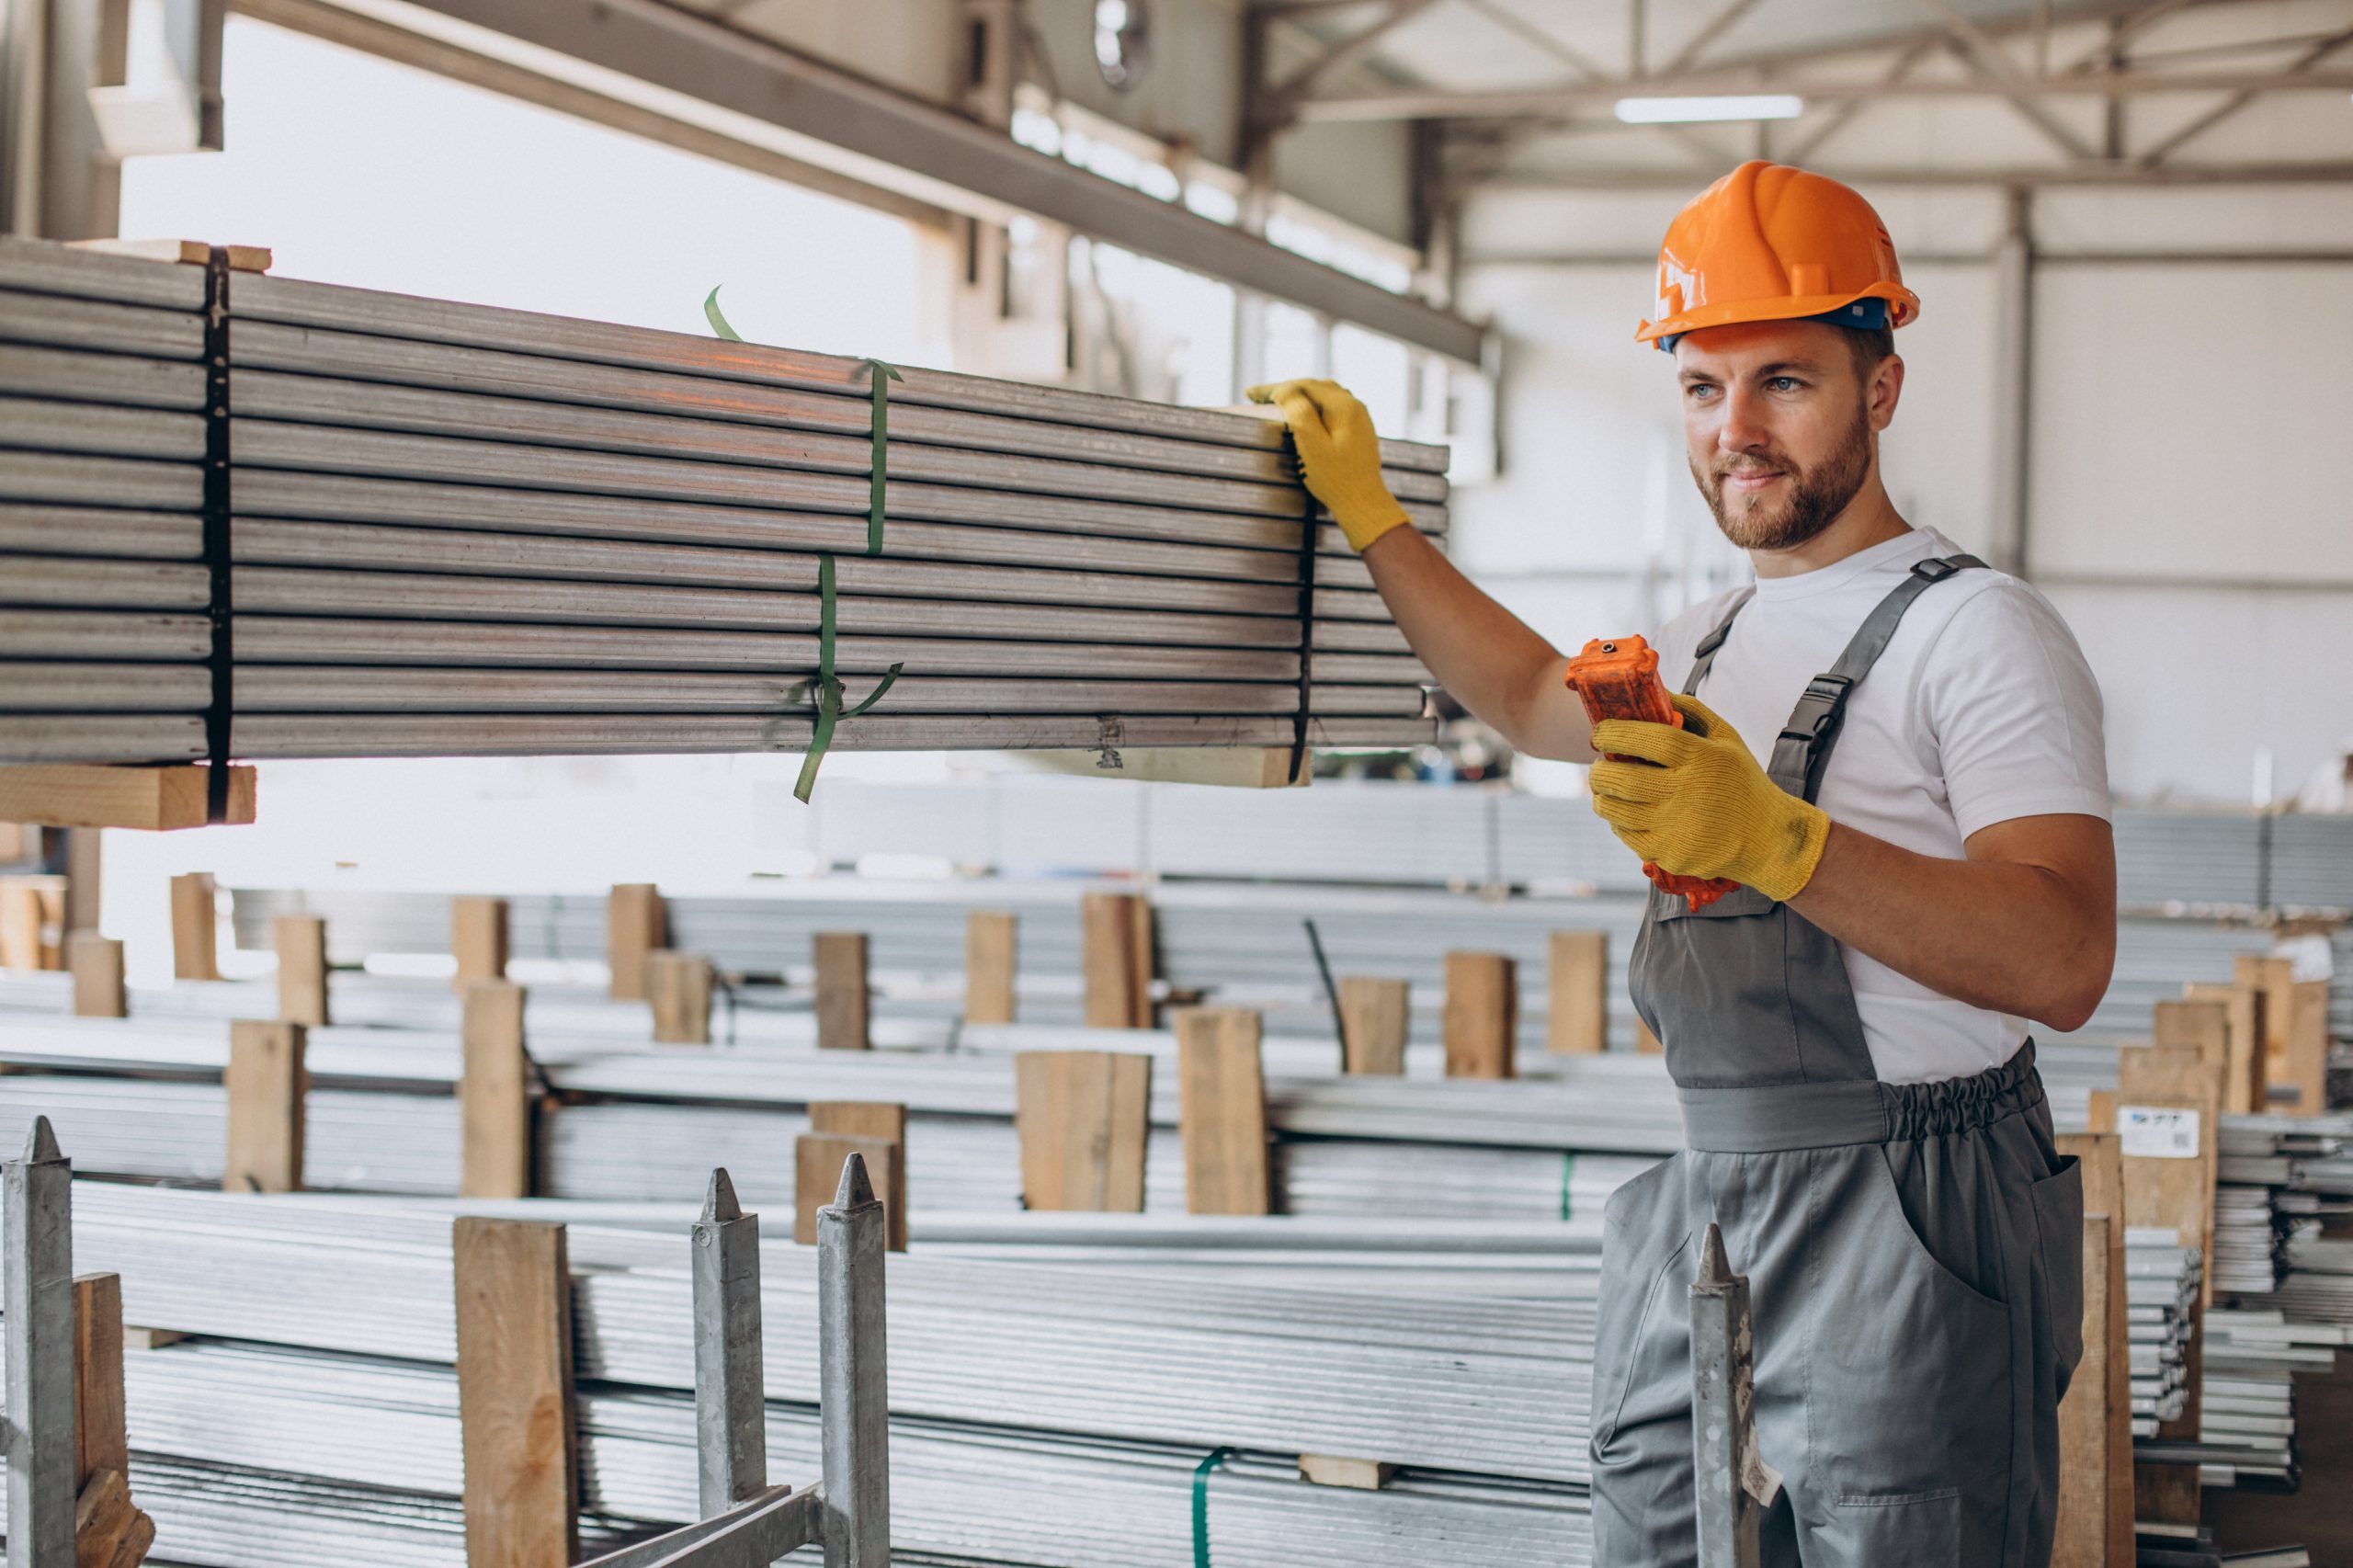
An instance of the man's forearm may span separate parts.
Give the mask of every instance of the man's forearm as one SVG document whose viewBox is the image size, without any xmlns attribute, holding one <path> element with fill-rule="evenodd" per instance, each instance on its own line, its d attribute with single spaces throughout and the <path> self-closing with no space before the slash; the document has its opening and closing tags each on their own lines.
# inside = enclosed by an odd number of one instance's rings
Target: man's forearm
<svg viewBox="0 0 2353 1568">
<path fill-rule="evenodd" d="M 1591 760 L 1589 734 L 1581 704 L 1561 684 L 1566 661 L 1551 643 L 1472 583 L 1415 528 L 1400 527 L 1377 539 L 1363 553 L 1374 583 L 1413 649 L 1444 688 L 1523 753 L 1568 760 Z"/>
<path fill-rule="evenodd" d="M 2104 892 L 2098 878 L 2017 859 L 1950 859 L 1921 855 L 1834 822 L 1814 874 L 1789 906 L 1834 937 L 1934 991 L 1976 1006 L 2019 1016 L 2064 1030 L 2081 1028 L 2104 992 L 2113 961 L 2115 933 L 2112 857 L 2107 863 Z"/>
</svg>

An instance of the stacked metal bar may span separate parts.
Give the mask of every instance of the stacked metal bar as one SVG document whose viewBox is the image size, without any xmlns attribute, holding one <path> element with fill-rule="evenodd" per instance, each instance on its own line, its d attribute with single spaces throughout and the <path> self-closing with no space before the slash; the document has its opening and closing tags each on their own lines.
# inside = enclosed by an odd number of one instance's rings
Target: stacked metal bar
<svg viewBox="0 0 2353 1568">
<path fill-rule="evenodd" d="M 892 1263 L 894 1561 L 1086 1568 L 1107 1562 L 1183 1568 L 1201 1551 L 1252 1568 L 1411 1561 L 1427 1568 L 1523 1568 L 1590 1561 L 1583 1483 L 1592 1275 L 1548 1268 L 1542 1302 L 1337 1290 L 1312 1265 L 1304 1281 L 1258 1278 L 1245 1289 L 1189 1278 L 926 1256 L 921 1249 Z M 85 1185 L 77 1189 L 77 1263 L 122 1272 L 126 1316 L 201 1336 L 132 1359 L 133 1485 L 155 1505 L 165 1561 L 246 1565 L 359 1560 L 455 1567 L 456 1426 L 447 1208 L 160 1192 Z M 695 1502 L 684 1237 L 572 1223 L 585 1502 L 603 1532 L 687 1517 Z M 807 1250 L 771 1245 L 763 1267 L 772 1470 L 789 1474 L 813 1456 L 813 1265 Z M 1302 1485 L 1290 1469 L 1300 1452 L 1392 1455 L 1421 1463 L 1380 1493 Z M 332 1523 L 332 1504 L 366 1488 L 348 1534 Z M 1196 1541 L 1195 1488 L 1206 1498 L 1208 1540 Z"/>
<path fill-rule="evenodd" d="M 880 749 L 1417 744 L 1429 738 L 1415 662 L 1356 561 L 1299 483 L 1280 427 L 1260 419 L 912 369 L 886 381 L 888 440 L 877 434 L 876 363 L 242 274 L 228 288 L 233 753 L 245 757 L 802 749 L 810 743 L 823 652 L 821 560 L 835 562 L 833 672 L 854 704 L 894 664 L 905 674 L 870 714 L 843 722 L 835 744 Z M 0 550 L 7 551 L 0 757 L 151 762 L 202 756 L 213 593 L 200 512 L 208 411 L 200 353 L 202 270 L 92 256 L 36 242 L 0 243 Z M 1389 443 L 1389 482 L 1421 528 L 1446 528 L 1444 449 Z M 878 472 L 886 524 L 880 553 L 868 553 Z"/>
<path fill-rule="evenodd" d="M 2202 1256 L 2198 1248 L 2182 1246 L 2173 1230 L 2128 1226 L 2126 1252 L 2126 1294 L 2133 1428 L 2137 1437 L 2154 1437 L 2159 1423 L 2179 1419 L 2185 1407 L 2188 1391 L 2187 1352 L 2193 1330 L 2191 1314 L 2202 1288 Z"/>
<path fill-rule="evenodd" d="M 2229 1467 L 2229 1475 L 2209 1474 L 2208 1484 L 2297 1486 L 2301 1471 L 2294 1379 L 2299 1374 L 2327 1375 L 2335 1366 L 2337 1349 L 2348 1341 L 2348 1330 L 2342 1327 L 2290 1324 L 2280 1312 L 2213 1309 L 2207 1313 L 2202 1378 L 2200 1439 L 2210 1444 L 2234 1445 L 2252 1451 Z"/>
</svg>

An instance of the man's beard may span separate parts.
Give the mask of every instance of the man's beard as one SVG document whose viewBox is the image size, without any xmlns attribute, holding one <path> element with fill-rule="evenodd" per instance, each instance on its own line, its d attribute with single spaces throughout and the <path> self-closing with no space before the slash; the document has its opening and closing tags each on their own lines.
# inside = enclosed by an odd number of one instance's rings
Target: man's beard
<svg viewBox="0 0 2353 1568">
<path fill-rule="evenodd" d="M 1690 463 L 1692 474 L 1725 537 L 1740 549 L 1779 551 L 1795 548 L 1816 537 L 1835 521 L 1860 489 L 1870 471 L 1871 455 L 1869 420 L 1859 408 L 1849 434 L 1826 459 L 1811 470 L 1799 470 L 1784 461 L 1771 460 L 1790 480 L 1788 495 L 1778 507 L 1755 506 L 1736 516 L 1728 509 L 1723 490 L 1725 473 L 1722 468 L 1702 469 L 1696 460 Z"/>
</svg>

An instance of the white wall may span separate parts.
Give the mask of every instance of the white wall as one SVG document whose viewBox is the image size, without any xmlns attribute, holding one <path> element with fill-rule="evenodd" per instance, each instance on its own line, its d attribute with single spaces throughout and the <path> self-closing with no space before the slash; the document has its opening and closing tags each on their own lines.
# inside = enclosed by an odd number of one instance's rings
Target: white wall
<svg viewBox="0 0 2353 1568">
<path fill-rule="evenodd" d="M 2353 738 L 2353 516 L 2338 455 L 2353 445 L 2353 261 L 2312 258 L 2312 252 L 2353 252 L 2353 193 L 2323 187 L 2044 191 L 2035 197 L 2036 273 L 2027 530 L 2029 569 L 2075 626 L 2109 697 L 2111 778 L 2123 796 L 2247 802 L 2262 767 L 2284 796 Z M 1739 572 L 1687 476 L 1665 363 L 1630 337 L 1651 296 L 1649 255 L 1684 192 L 1517 193 L 1483 198 L 1467 217 L 1464 246 L 1475 259 L 1465 276 L 1466 309 L 1492 314 L 1506 335 L 1502 478 L 1457 494 L 1458 555 L 1507 603 L 1561 644 L 1653 624 Z M 1996 285 L 1990 256 L 2003 221 L 2000 192 L 1944 188 L 1869 192 L 1895 235 L 1924 313 L 1897 337 L 1909 371 L 1903 403 L 1882 451 L 1890 490 L 1907 517 L 1983 548 L 1993 506 Z M 2064 259 L 2113 251 L 2143 257 L 2126 262 Z"/>
</svg>

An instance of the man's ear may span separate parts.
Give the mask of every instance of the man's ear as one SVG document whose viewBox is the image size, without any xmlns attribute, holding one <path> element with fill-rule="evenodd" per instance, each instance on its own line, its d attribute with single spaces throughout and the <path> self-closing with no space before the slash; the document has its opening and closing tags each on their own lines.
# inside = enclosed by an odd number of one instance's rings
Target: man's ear
<svg viewBox="0 0 2353 1568">
<path fill-rule="evenodd" d="M 1875 368 L 1868 381 L 1866 388 L 1866 407 L 1870 425 L 1874 432 L 1882 431 L 1892 423 L 1900 397 L 1904 382 L 1905 367 L 1900 356 L 1891 354 Z"/>
</svg>

